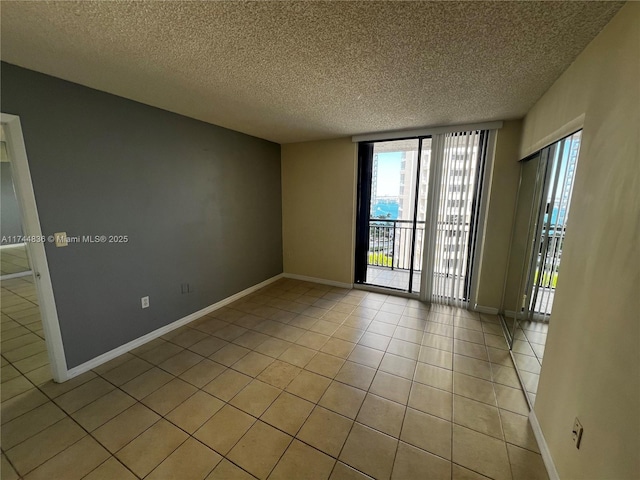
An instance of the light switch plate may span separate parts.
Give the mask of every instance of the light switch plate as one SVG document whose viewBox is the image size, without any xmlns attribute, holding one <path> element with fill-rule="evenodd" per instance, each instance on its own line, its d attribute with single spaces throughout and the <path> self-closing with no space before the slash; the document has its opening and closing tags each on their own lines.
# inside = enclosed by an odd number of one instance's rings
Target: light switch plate
<svg viewBox="0 0 640 480">
<path fill-rule="evenodd" d="M 59 233 L 54 233 L 55 243 L 56 247 L 66 247 L 68 244 L 67 236 L 66 232 L 57 232 Z"/>
</svg>

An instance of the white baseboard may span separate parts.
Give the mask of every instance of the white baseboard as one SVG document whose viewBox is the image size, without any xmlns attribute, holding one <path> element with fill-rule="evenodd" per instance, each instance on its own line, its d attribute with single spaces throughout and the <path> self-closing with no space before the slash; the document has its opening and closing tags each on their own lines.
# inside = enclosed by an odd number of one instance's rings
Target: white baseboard
<svg viewBox="0 0 640 480">
<path fill-rule="evenodd" d="M 532 409 L 529 414 L 529 420 L 540 450 L 542 458 L 550 480 L 561 480 L 556 469 L 550 452 L 534 410 Z"/>
<path fill-rule="evenodd" d="M 20 243 L 8 244 L 0 245 L 0 250 L 8 248 L 15 248 L 17 247 L 26 246 L 26 243 L 22 242 Z"/>
<path fill-rule="evenodd" d="M 279 274 L 233 295 L 173 322 L 101 355 L 92 359 L 67 371 L 65 381 L 86 372 L 117 357 L 189 323 L 203 316 L 229 304 L 266 286 L 282 278 L 284 274 Z"/>
<path fill-rule="evenodd" d="M 499 313 L 499 309 L 497 308 L 492 307 L 488 307 L 476 304 L 474 307 L 474 311 L 487 314 L 496 315 Z"/>
<path fill-rule="evenodd" d="M 318 278 L 288 273 L 284 273 L 283 276 L 287 278 L 309 282 L 322 284 L 336 287 L 349 289 L 353 288 L 353 284 L 340 282 Z"/>
</svg>

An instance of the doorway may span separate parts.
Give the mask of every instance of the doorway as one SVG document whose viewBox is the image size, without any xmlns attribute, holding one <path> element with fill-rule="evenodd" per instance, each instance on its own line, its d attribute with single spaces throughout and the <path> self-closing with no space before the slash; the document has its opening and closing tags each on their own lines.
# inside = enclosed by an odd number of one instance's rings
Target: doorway
<svg viewBox="0 0 640 480">
<path fill-rule="evenodd" d="M 488 131 L 475 130 L 464 132 L 450 132 L 421 137 L 375 142 L 359 143 L 358 201 L 358 215 L 356 235 L 355 283 L 399 291 L 429 302 L 465 307 L 469 304 L 473 288 L 472 277 L 477 243 L 483 180 L 487 155 Z"/>
</svg>

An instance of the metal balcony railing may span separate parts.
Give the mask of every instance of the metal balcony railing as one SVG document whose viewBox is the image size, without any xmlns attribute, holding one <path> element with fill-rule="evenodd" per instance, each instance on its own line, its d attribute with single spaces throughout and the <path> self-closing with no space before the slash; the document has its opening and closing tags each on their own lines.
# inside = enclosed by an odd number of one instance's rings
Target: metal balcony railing
<svg viewBox="0 0 640 480">
<path fill-rule="evenodd" d="M 411 265 L 413 231 L 413 220 L 392 220 L 369 218 L 369 242 L 368 265 L 403 270 L 409 270 Z M 418 221 L 416 228 L 416 252 L 414 256 L 414 271 L 421 271 L 421 252 L 425 226 L 425 221 Z"/>
</svg>

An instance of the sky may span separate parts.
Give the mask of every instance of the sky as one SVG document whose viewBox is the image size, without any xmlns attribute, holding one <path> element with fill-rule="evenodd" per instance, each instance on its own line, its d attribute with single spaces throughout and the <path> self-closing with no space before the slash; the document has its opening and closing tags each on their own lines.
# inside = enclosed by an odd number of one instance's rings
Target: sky
<svg viewBox="0 0 640 480">
<path fill-rule="evenodd" d="M 378 154 L 378 167 L 377 196 L 399 196 L 400 178 L 400 165 L 402 157 L 402 152 L 385 152 Z"/>
</svg>

